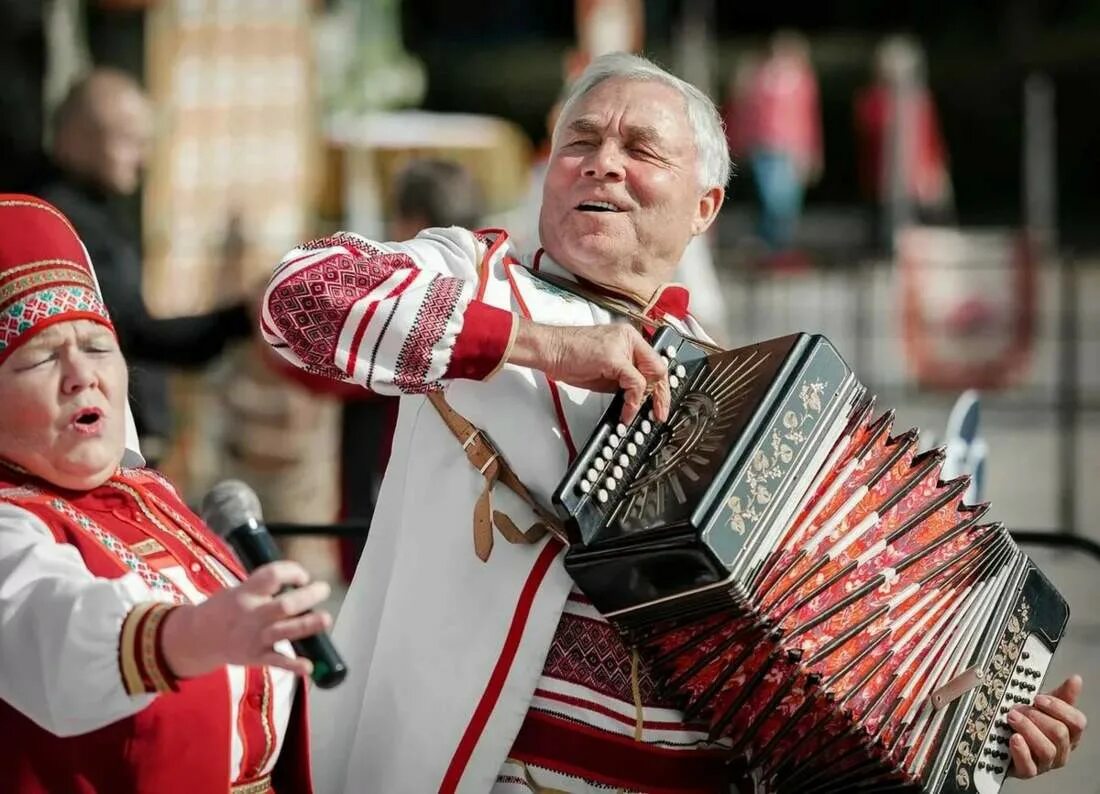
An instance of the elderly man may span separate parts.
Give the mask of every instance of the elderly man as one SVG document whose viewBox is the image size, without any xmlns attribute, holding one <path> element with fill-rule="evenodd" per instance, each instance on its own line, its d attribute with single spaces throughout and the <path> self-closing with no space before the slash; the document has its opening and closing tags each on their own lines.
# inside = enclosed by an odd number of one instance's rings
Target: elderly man
<svg viewBox="0 0 1100 794">
<path fill-rule="evenodd" d="M 341 692 L 316 698 L 316 782 L 320 792 L 529 791 L 611 791 L 716 792 L 730 790 L 720 752 L 661 695 L 647 672 L 573 585 L 562 566 L 562 543 L 537 533 L 537 504 L 545 503 L 618 387 L 627 394 L 624 412 L 633 417 L 649 390 L 657 419 L 666 419 L 670 397 L 665 367 L 627 316 L 644 330 L 663 323 L 700 338 L 704 334 L 688 311 L 687 290 L 667 282 L 691 237 L 704 232 L 720 210 L 730 166 L 721 121 L 705 95 L 643 59 L 616 53 L 596 60 L 572 88 L 555 131 L 539 227 L 544 249 L 517 260 L 502 232 L 476 233 L 457 228 L 427 230 L 405 244 L 378 243 L 345 233 L 291 251 L 271 279 L 263 311 L 263 330 L 270 343 L 291 361 L 312 372 L 384 392 L 411 395 L 402 401 L 393 452 L 365 553 L 336 628 L 352 672 Z M 508 467 L 485 452 L 477 427 L 488 432 Z M 494 524 L 508 543 L 494 541 Z"/>
</svg>

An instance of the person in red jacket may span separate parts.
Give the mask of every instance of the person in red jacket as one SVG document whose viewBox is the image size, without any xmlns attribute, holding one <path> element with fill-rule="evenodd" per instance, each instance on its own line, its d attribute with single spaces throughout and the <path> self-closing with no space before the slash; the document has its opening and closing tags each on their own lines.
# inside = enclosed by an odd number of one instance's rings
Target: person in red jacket
<svg viewBox="0 0 1100 794">
<path fill-rule="evenodd" d="M 893 37 L 884 41 L 875 52 L 875 80 L 858 93 L 855 102 L 855 123 L 859 153 L 859 172 L 861 189 L 865 199 L 875 207 L 879 241 L 891 250 L 893 229 L 908 222 L 935 223 L 949 220 L 952 212 L 952 190 L 946 150 L 933 97 L 925 82 L 923 53 L 917 44 L 904 37 Z"/>
<path fill-rule="evenodd" d="M 329 595 L 326 583 L 311 583 L 298 564 L 278 561 L 246 576 L 230 551 L 185 505 L 168 481 L 142 465 L 127 401 L 127 368 L 85 248 L 68 220 L 53 205 L 26 195 L 0 195 L 0 428 L 0 736 L 0 776 L 4 790 L 26 794 L 160 792 L 167 794 L 294 794 L 311 792 L 304 696 L 298 677 L 310 673 L 310 661 L 292 656 L 288 641 L 317 633 L 332 622 L 326 613 L 308 611 Z"/>
</svg>

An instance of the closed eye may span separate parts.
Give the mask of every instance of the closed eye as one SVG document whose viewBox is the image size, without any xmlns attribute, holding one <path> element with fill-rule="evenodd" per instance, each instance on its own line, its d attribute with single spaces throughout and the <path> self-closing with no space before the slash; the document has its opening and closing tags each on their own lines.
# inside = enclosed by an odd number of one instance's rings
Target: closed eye
<svg viewBox="0 0 1100 794">
<path fill-rule="evenodd" d="M 42 356 L 29 360 L 15 368 L 17 372 L 23 372 L 31 370 L 58 359 L 58 353 L 51 353 L 49 354 L 43 354 Z"/>
</svg>

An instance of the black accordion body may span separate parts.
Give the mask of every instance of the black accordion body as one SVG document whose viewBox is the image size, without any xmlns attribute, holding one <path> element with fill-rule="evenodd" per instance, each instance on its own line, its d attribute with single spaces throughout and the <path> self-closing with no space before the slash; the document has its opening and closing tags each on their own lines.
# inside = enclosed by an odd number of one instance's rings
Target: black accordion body
<svg viewBox="0 0 1100 794">
<path fill-rule="evenodd" d="M 918 453 L 915 430 L 892 435 L 892 414 L 873 417 L 873 402 L 835 349 L 823 337 L 798 334 L 731 351 L 711 354 L 669 328 L 661 328 L 653 342 L 669 366 L 672 406 L 668 422 L 658 423 L 647 406 L 629 427 L 620 423 L 621 395 L 615 399 L 553 497 L 570 538 L 565 567 L 592 603 L 644 654 L 658 680 L 680 699 L 686 717 L 708 722 L 713 737 L 729 744 L 731 757 L 775 792 L 997 792 L 1009 768 L 1007 711 L 1034 698 L 1069 617 L 1066 603 L 999 524 L 982 522 L 986 507 L 962 504 L 967 480 L 940 481 L 941 452 Z"/>
</svg>

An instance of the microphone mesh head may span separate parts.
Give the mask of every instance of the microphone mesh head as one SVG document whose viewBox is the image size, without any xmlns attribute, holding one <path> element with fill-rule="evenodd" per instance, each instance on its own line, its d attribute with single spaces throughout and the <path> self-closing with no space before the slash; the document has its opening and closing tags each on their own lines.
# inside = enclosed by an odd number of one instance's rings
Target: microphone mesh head
<svg viewBox="0 0 1100 794">
<path fill-rule="evenodd" d="M 205 523 L 218 535 L 224 537 L 232 530 L 253 521 L 258 523 L 262 522 L 262 510 L 258 497 L 251 487 L 239 480 L 226 480 L 215 485 L 204 497 L 201 508 L 201 516 Z"/>
</svg>

